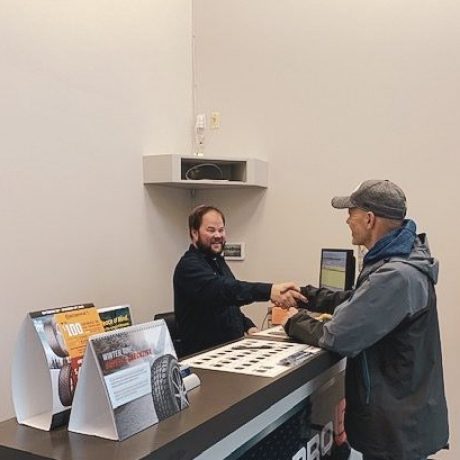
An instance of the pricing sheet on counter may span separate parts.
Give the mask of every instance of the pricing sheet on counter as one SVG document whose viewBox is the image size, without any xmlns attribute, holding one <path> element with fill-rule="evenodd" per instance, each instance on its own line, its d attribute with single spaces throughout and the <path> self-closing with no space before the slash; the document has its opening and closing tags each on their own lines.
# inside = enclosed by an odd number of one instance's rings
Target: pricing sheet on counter
<svg viewBox="0 0 460 460">
<path fill-rule="evenodd" d="M 212 350 L 182 361 L 182 363 L 190 365 L 192 367 L 205 369 L 231 372 L 257 376 L 274 377 L 284 372 L 291 367 L 310 358 L 321 349 L 303 344 L 288 343 L 264 340 L 250 339 L 243 339 L 243 340 Z"/>
</svg>

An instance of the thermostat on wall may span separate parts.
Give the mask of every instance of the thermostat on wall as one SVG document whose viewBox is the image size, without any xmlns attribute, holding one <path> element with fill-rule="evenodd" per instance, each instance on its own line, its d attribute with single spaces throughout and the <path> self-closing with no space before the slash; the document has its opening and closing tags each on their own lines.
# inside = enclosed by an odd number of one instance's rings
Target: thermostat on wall
<svg viewBox="0 0 460 460">
<path fill-rule="evenodd" d="M 225 244 L 224 253 L 224 258 L 227 260 L 237 260 L 241 261 L 245 259 L 245 243 L 240 242 L 238 243 L 227 243 Z"/>
</svg>

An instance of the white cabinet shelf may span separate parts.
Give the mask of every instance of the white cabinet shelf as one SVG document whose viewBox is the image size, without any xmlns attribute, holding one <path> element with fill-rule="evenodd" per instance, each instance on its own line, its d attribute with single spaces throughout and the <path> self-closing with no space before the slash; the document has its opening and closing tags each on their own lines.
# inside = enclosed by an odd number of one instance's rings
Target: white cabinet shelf
<svg viewBox="0 0 460 460">
<path fill-rule="evenodd" d="M 201 157 L 189 155 L 173 154 L 161 154 L 157 155 L 144 155 L 143 160 L 144 184 L 155 184 L 194 189 L 203 188 L 225 188 L 252 187 L 267 188 L 268 182 L 268 162 L 257 159 L 247 159 L 223 157 Z M 194 179 L 194 173 L 200 175 L 203 179 Z"/>
</svg>

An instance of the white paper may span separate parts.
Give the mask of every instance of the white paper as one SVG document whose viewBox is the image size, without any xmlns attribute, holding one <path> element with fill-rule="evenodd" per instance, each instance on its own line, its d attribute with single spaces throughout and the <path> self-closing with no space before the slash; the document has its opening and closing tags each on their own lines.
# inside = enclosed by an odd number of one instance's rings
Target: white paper
<svg viewBox="0 0 460 460">
<path fill-rule="evenodd" d="M 105 377 L 105 381 L 113 409 L 152 392 L 150 364 L 147 362 L 143 362 L 128 368 L 120 370 Z"/>
<path fill-rule="evenodd" d="M 182 363 L 197 368 L 238 373 L 257 376 L 274 377 L 284 372 L 290 368 L 310 358 L 322 349 L 302 344 L 270 341 L 266 340 L 248 339 L 244 339 L 239 341 L 193 357 L 182 361 Z"/>
<path fill-rule="evenodd" d="M 44 430 L 50 430 L 52 422 L 53 410 L 53 403 L 52 384 L 45 351 L 40 342 L 39 338 L 30 318 L 28 316 L 23 322 L 16 343 L 12 366 L 12 394 L 15 411 L 18 422 Z"/>
<path fill-rule="evenodd" d="M 28 314 L 23 322 L 17 337 L 12 366 L 12 393 L 16 416 L 19 423 L 45 430 L 49 430 L 67 422 L 81 362 L 81 356 L 71 356 L 62 337 L 61 331 L 55 327 L 55 314 L 60 313 L 76 312 L 95 307 L 93 304 L 80 304 L 36 311 Z M 126 326 L 131 324 L 130 305 L 122 305 L 98 310 L 100 318 L 105 321 L 104 327 L 112 329 Z"/>
<path fill-rule="evenodd" d="M 201 384 L 201 382 L 199 378 L 196 373 L 192 373 L 187 376 L 183 378 L 183 381 L 186 389 L 189 391 L 197 387 Z"/>
<path fill-rule="evenodd" d="M 90 337 L 75 396 L 74 407 L 70 415 L 69 431 L 94 435 L 110 439 L 123 440 L 168 417 L 187 407 L 189 403 L 172 342 L 164 319 L 96 335 Z"/>
<path fill-rule="evenodd" d="M 68 427 L 69 431 L 90 435 L 94 435 L 113 440 L 118 440 L 118 435 L 115 424 L 114 414 L 110 407 L 110 403 L 106 389 L 98 369 L 97 359 L 93 350 L 88 343 L 88 345 L 79 375 L 79 381 L 75 391 L 73 404 Z"/>
</svg>

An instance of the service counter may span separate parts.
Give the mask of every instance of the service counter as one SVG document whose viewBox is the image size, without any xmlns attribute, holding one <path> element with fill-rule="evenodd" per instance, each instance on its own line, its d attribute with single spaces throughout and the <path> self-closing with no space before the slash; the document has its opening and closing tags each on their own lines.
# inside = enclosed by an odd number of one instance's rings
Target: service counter
<svg viewBox="0 0 460 460">
<path fill-rule="evenodd" d="M 248 458 L 281 459 L 275 449 L 281 449 L 285 458 L 293 458 L 292 452 L 297 453 L 297 458 L 323 458 L 323 454 L 311 455 L 311 452 L 325 452 L 333 444 L 332 424 L 337 429 L 337 415 L 343 408 L 343 372 L 345 360 L 329 352 L 321 351 L 307 361 L 291 367 L 288 371 L 274 378 L 260 377 L 224 372 L 195 369 L 196 374 L 201 378 L 201 386 L 189 392 L 190 407 L 175 415 L 121 442 L 111 441 L 69 432 L 64 428 L 46 432 L 18 424 L 14 418 L 0 423 L 0 460 L 123 460 L 198 459 Z M 294 450 L 290 453 L 285 445 Z"/>
</svg>

